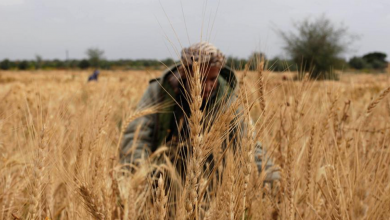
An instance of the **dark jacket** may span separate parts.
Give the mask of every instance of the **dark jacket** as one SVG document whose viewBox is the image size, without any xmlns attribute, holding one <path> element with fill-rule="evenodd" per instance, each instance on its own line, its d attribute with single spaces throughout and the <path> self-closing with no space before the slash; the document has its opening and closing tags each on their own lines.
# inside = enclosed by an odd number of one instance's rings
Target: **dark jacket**
<svg viewBox="0 0 390 220">
<path fill-rule="evenodd" d="M 138 106 L 140 108 L 147 106 L 151 106 L 160 103 L 170 103 L 159 113 L 149 115 L 136 119 L 129 124 L 124 134 L 120 155 L 122 163 L 133 163 L 152 152 L 156 151 L 158 147 L 164 144 L 169 147 L 171 152 L 176 152 L 176 140 L 179 135 L 181 139 L 186 139 L 188 128 L 180 129 L 178 125 L 180 120 L 184 118 L 183 108 L 187 115 L 189 111 L 188 104 L 183 96 L 180 85 L 177 81 L 178 71 L 179 65 L 175 65 L 163 73 L 161 77 L 150 81 L 149 86 L 143 96 Z M 218 79 L 218 88 L 215 89 L 208 103 L 205 107 L 206 114 L 222 100 L 226 98 L 226 93 L 229 98 L 228 105 L 233 102 L 236 98 L 235 92 L 237 84 L 237 80 L 234 71 L 227 67 L 223 67 L 220 72 Z M 257 165 L 260 169 L 262 163 L 260 157 L 255 157 Z M 261 154 L 261 149 L 257 148 L 255 154 L 257 155 Z M 273 165 L 268 161 L 266 168 Z M 180 108 L 175 102 L 180 102 Z"/>
</svg>

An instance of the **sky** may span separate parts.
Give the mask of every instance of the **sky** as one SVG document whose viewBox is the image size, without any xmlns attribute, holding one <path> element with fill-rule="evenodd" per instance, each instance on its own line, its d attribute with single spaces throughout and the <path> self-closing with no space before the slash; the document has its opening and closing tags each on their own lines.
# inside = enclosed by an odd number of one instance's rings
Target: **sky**
<svg viewBox="0 0 390 220">
<path fill-rule="evenodd" d="M 138 59 L 142 58 L 161 59 L 169 57 L 177 59 L 181 48 L 203 40 L 211 42 L 225 54 L 246 59 L 253 51 L 261 51 L 269 58 L 287 56 L 283 49 L 284 43 L 276 30 L 294 31 L 294 22 L 299 22 L 306 18 L 314 19 L 324 15 L 337 26 L 345 25 L 351 34 L 358 37 L 342 57 L 362 56 L 366 53 L 376 51 L 384 52 L 390 56 L 390 0 L 384 0 L 267 0 L 127 0 L 0 0 L 0 59 L 35 59 L 36 54 L 46 59 L 66 59 L 66 50 L 70 59 L 86 58 L 85 50 L 92 47 L 104 50 L 106 59 Z"/>
</svg>

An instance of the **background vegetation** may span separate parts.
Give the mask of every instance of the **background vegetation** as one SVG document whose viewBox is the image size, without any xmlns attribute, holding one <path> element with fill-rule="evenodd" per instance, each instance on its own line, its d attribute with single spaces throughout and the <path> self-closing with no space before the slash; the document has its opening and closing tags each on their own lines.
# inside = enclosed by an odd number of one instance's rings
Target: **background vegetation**
<svg viewBox="0 0 390 220">
<path fill-rule="evenodd" d="M 352 57 L 349 61 L 342 58 L 343 53 L 349 51 L 351 45 L 357 37 L 348 32 L 348 28 L 342 25 L 337 25 L 324 16 L 317 18 L 310 18 L 294 23 L 295 31 L 291 32 L 286 32 L 282 30 L 277 30 L 285 44 L 284 49 L 289 58 L 278 58 L 280 57 L 268 58 L 264 53 L 256 51 L 251 54 L 246 58 L 240 58 L 231 56 L 227 57 L 227 65 L 234 69 L 243 70 L 248 63 L 250 70 L 256 70 L 256 56 L 264 60 L 267 68 L 275 72 L 294 71 L 298 71 L 297 79 L 301 79 L 306 73 L 310 73 L 310 77 L 314 79 L 338 79 L 337 71 L 341 71 L 373 73 L 384 73 L 389 64 L 386 60 L 387 55 L 382 52 L 372 52 L 365 54 L 360 57 Z M 44 60 L 41 56 L 37 55 L 35 60 L 13 60 L 5 59 L 0 62 L 0 70 L 32 70 L 79 69 L 98 68 L 108 70 L 131 70 L 150 69 L 161 70 L 177 62 L 173 58 L 168 58 L 163 60 L 149 59 L 141 59 L 133 60 L 129 59 L 109 60 L 105 59 L 104 55 L 104 51 L 98 48 L 89 48 L 86 52 L 87 58 L 79 60 L 74 59 L 66 60 Z"/>
<path fill-rule="evenodd" d="M 13 60 L 5 59 L 0 62 L 0 70 L 74 70 L 94 68 L 96 67 L 96 65 L 92 65 L 88 58 L 79 60 L 72 59 L 67 61 L 58 59 L 50 60 L 46 60 L 42 59 L 38 60 Z M 388 64 L 385 58 L 387 55 L 380 52 L 374 52 L 372 53 L 366 54 L 361 57 L 353 57 L 348 61 L 341 59 L 337 60 L 338 64 L 335 68 L 335 70 L 342 70 L 348 72 L 353 72 L 358 73 L 362 72 L 367 73 L 384 73 Z M 163 60 L 149 59 L 141 59 L 133 60 L 129 59 L 111 60 L 103 60 L 99 61 L 98 68 L 108 70 L 142 70 L 147 69 L 162 70 L 178 61 L 171 58 L 168 58 Z M 296 71 L 299 69 L 299 64 L 292 60 L 277 57 L 270 59 L 266 59 L 267 67 L 275 72 Z M 252 55 L 247 58 L 227 57 L 227 65 L 235 69 L 243 70 L 246 64 L 249 63 L 253 55 Z M 367 59 L 362 57 L 370 56 L 370 54 L 380 54 L 380 56 Z"/>
</svg>

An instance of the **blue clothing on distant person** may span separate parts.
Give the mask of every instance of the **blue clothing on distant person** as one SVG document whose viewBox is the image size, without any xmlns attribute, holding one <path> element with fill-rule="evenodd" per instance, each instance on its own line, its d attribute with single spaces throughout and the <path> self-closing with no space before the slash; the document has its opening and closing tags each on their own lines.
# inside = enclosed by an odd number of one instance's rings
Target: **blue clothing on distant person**
<svg viewBox="0 0 390 220">
<path fill-rule="evenodd" d="M 88 82 L 91 81 L 97 81 L 98 80 L 98 76 L 100 72 L 98 71 L 100 70 L 95 70 L 92 75 L 89 76 L 88 81 Z"/>
</svg>

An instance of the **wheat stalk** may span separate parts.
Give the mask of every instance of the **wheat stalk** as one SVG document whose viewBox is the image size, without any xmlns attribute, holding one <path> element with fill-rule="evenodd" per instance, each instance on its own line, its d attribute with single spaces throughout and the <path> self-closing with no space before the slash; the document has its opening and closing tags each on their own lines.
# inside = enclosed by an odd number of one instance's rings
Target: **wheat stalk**
<svg viewBox="0 0 390 220">
<path fill-rule="evenodd" d="M 367 108 L 366 114 L 367 116 L 371 114 L 375 107 L 390 93 L 390 87 L 386 88 L 388 89 L 383 90 L 379 96 L 371 102 Z"/>
<path fill-rule="evenodd" d="M 168 199 L 165 194 L 164 180 L 163 179 L 161 174 L 158 180 L 158 186 L 156 196 L 157 196 L 156 200 L 157 204 L 157 215 L 159 220 L 163 220 L 165 219 L 166 211 L 166 206 Z"/>
<path fill-rule="evenodd" d="M 101 213 L 102 208 L 100 204 L 98 204 L 98 200 L 96 196 L 89 190 L 87 186 L 82 185 L 82 186 L 79 187 L 79 192 L 84 201 L 84 205 L 85 204 L 88 211 L 95 219 L 101 220 L 106 219 L 102 211 Z"/>
<path fill-rule="evenodd" d="M 191 115 L 189 119 L 190 135 L 191 146 L 193 154 L 189 162 L 187 177 L 186 183 L 188 183 L 187 189 L 186 204 L 187 215 L 191 217 L 194 213 L 197 219 L 198 211 L 198 199 L 199 179 L 201 172 L 202 166 L 201 161 L 203 157 L 204 152 L 202 148 L 201 131 L 202 130 L 201 123 L 203 116 L 201 109 L 202 101 L 202 78 L 199 64 L 195 62 L 193 65 L 193 73 L 189 76 L 190 92 L 190 105 Z"/>
</svg>

